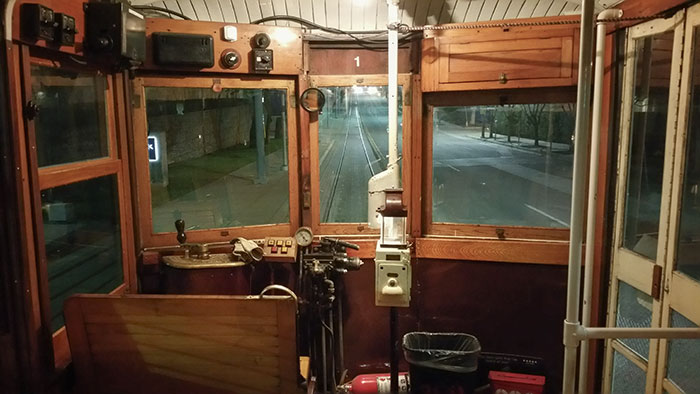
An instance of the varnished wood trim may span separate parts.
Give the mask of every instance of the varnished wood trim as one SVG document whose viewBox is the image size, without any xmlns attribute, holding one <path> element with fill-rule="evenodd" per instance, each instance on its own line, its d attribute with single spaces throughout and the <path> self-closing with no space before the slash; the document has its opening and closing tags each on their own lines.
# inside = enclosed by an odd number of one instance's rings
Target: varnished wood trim
<svg viewBox="0 0 700 394">
<path fill-rule="evenodd" d="M 468 106 L 491 105 L 514 104 L 547 103 L 572 103 L 576 101 L 576 87 L 537 87 L 528 89 L 506 89 L 475 92 L 471 91 L 461 91 L 445 93 L 437 92 L 425 93 L 424 98 L 426 105 L 433 106 Z"/>
<path fill-rule="evenodd" d="M 423 95 L 421 89 L 421 78 L 419 74 L 415 74 L 413 78 L 411 86 L 412 101 L 411 110 L 412 121 L 411 126 L 411 137 L 408 145 L 410 148 L 410 155 L 404 154 L 404 158 L 408 156 L 408 160 L 404 159 L 404 162 L 410 164 L 410 169 L 409 173 L 410 184 L 409 227 L 409 232 L 412 237 L 420 237 L 422 234 L 421 219 L 422 221 L 421 206 L 421 198 L 423 195 L 422 183 L 423 127 Z"/>
<path fill-rule="evenodd" d="M 465 236 L 511 240 L 546 240 L 569 241 L 569 229 L 563 228 L 526 227 L 516 226 L 505 226 L 470 224 L 442 223 L 433 223 L 428 225 L 428 234 L 439 236 Z"/>
<path fill-rule="evenodd" d="M 21 261 L 17 263 L 22 265 L 17 270 L 23 280 L 20 298 L 17 303 L 16 309 L 23 312 L 15 317 L 18 321 L 17 326 L 22 328 L 17 332 L 22 353 L 20 357 L 20 367 L 26 369 L 28 378 L 24 380 L 25 388 L 31 392 L 42 392 L 41 386 L 45 383 L 38 379 L 30 379 L 31 376 L 43 376 L 45 365 L 43 361 L 46 351 L 42 334 L 42 325 L 38 279 L 36 269 L 36 252 L 34 240 L 34 229 L 32 223 L 31 197 L 29 179 L 29 168 L 27 154 L 27 146 L 23 108 L 23 99 L 20 46 L 16 44 L 5 47 L 8 64 L 8 84 L 11 122 L 12 128 L 12 145 L 14 161 L 18 209 L 18 222 L 19 226 L 16 230 L 20 241 Z"/>
<path fill-rule="evenodd" d="M 117 140 L 118 155 L 121 165 L 118 188 L 119 192 L 120 205 L 122 245 L 122 261 L 124 272 L 124 280 L 126 287 L 126 292 L 136 292 L 138 288 L 138 283 L 136 263 L 135 238 L 133 234 L 134 227 L 134 213 L 132 207 L 132 197 L 130 177 L 129 154 L 128 122 L 129 110 L 123 74 L 115 74 L 114 79 L 114 113 L 116 114 L 115 133 Z"/>
<path fill-rule="evenodd" d="M 415 240 L 416 248 L 416 257 L 421 258 L 451 260 L 484 261 L 549 265 L 557 265 L 564 266 L 568 264 L 568 242 L 554 242 L 500 241 L 469 239 L 452 239 L 420 238 Z"/>
<path fill-rule="evenodd" d="M 92 161 L 75 163 L 68 165 L 56 167 L 50 167 L 39 169 L 39 186 L 42 191 L 51 188 L 83 181 L 108 175 L 116 174 L 121 168 L 121 160 L 107 158 Z"/>
<path fill-rule="evenodd" d="M 39 309 L 42 323 L 40 328 L 41 344 L 50 345 L 52 338 L 51 328 L 50 293 L 48 283 L 47 260 L 45 247 L 43 225 L 43 217 L 41 207 L 41 195 L 40 182 L 38 174 L 38 161 L 37 156 L 35 122 L 25 120 L 25 129 L 27 141 L 27 163 L 29 175 L 29 194 L 31 198 L 31 204 L 28 208 L 31 213 L 31 223 L 34 229 L 34 244 L 36 252 L 36 259 L 33 263 L 37 278 Z M 23 94 L 21 103 L 27 103 L 32 97 L 30 56 L 28 47 L 21 46 L 21 66 L 23 82 L 22 89 Z M 47 351 L 44 368 L 49 370 L 55 365 L 53 352 Z"/>
</svg>

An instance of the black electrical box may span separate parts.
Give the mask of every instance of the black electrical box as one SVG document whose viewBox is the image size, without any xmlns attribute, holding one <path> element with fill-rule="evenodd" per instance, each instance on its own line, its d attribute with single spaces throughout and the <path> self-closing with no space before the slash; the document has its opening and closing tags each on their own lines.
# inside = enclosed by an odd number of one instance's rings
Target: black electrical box
<svg viewBox="0 0 700 394">
<path fill-rule="evenodd" d="M 253 59 L 253 71 L 257 73 L 269 73 L 273 68 L 273 51 L 269 49 L 253 49 L 252 53 Z"/>
<path fill-rule="evenodd" d="M 21 31 L 23 37 L 35 41 L 42 39 L 50 42 L 54 40 L 56 28 L 54 10 L 39 4 L 23 4 L 20 9 Z"/>
<path fill-rule="evenodd" d="M 113 61 L 128 67 L 138 66 L 144 62 L 146 54 L 146 24 L 145 17 L 130 6 L 127 1 L 117 0 L 106 1 L 95 1 L 84 4 L 86 22 L 85 35 L 85 48 L 88 53 L 94 55 L 106 55 L 111 56 Z"/>
<path fill-rule="evenodd" d="M 65 45 L 69 45 L 71 46 L 75 44 L 75 36 L 77 32 L 75 18 L 66 14 L 62 13 L 56 13 L 55 16 L 56 28 L 54 41 L 61 46 Z"/>
<path fill-rule="evenodd" d="M 152 33 L 153 56 L 155 64 L 163 66 L 177 66 L 188 67 L 209 68 L 214 67 L 215 61 L 213 43 L 213 37 L 209 35 L 183 34 L 172 33 Z"/>
</svg>

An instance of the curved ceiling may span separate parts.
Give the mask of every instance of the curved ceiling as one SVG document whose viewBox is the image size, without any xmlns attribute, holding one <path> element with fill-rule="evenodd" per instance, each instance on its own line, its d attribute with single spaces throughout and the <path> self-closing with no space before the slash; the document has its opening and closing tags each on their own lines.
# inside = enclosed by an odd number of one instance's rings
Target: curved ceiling
<svg viewBox="0 0 700 394">
<path fill-rule="evenodd" d="M 356 31 L 385 29 L 387 22 L 387 8 L 385 0 L 163 0 L 159 1 L 147 0 L 132 0 L 132 5 L 150 5 L 162 7 L 181 13 L 195 20 L 227 22 L 234 23 L 248 23 L 264 17 L 276 15 L 288 15 L 300 17 L 324 26 Z M 400 0 L 400 16 L 402 23 L 414 26 L 438 24 L 496 20 L 577 14 L 580 10 L 580 1 L 572 0 Z M 613 0 L 597 0 L 598 8 L 604 8 L 621 2 Z M 268 24 L 295 25 L 294 23 L 277 21 Z"/>
</svg>

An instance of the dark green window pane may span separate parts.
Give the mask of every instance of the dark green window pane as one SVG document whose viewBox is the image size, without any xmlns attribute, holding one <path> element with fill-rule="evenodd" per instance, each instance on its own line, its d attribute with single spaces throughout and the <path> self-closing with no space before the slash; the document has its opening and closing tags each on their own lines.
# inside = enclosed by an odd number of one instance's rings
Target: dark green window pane
<svg viewBox="0 0 700 394">
<path fill-rule="evenodd" d="M 122 251 L 116 176 L 112 175 L 48 189 L 41 192 L 44 236 L 48 264 L 47 268 L 50 298 L 51 322 L 52 331 L 57 331 L 64 323 L 62 313 L 64 300 L 75 293 L 109 293 L 123 283 Z"/>
<path fill-rule="evenodd" d="M 696 48 L 693 60 L 693 76 L 688 129 L 687 146 L 683 188 L 681 218 L 678 245 L 677 265 L 676 269 L 700 282 L 700 129 L 700 81 L 700 76 L 698 72 L 700 68 L 700 52 Z M 696 28 L 694 37 L 696 45 L 700 40 L 700 30 Z"/>
<path fill-rule="evenodd" d="M 669 342 L 667 369 L 667 377 L 683 390 L 687 393 L 696 392 L 700 387 L 700 339 L 694 340 L 690 340 L 674 339 Z M 695 324 L 676 311 L 672 311 L 672 327 L 681 328 L 698 328 Z"/>
<path fill-rule="evenodd" d="M 39 106 L 39 112 L 35 119 L 35 126 L 38 163 L 39 167 L 50 166 L 106 157 L 109 155 L 109 136 L 107 122 L 107 109 L 106 105 L 107 81 L 103 74 L 76 72 L 65 69 L 33 65 L 31 69 L 32 101 Z"/>
<path fill-rule="evenodd" d="M 650 37 L 637 40 L 635 54 L 635 77 L 631 125 L 625 214 L 624 219 L 624 236 L 622 246 L 652 260 L 656 260 L 665 153 L 666 128 L 668 116 L 668 106 L 674 31 L 670 31 Z"/>
<path fill-rule="evenodd" d="M 435 108 L 433 115 L 433 175 L 432 196 L 433 222 L 565 228 L 569 227 L 571 203 L 573 140 L 575 125 L 575 105 L 570 103 Z"/>
<path fill-rule="evenodd" d="M 641 328 L 650 327 L 652 315 L 651 307 L 653 301 L 651 297 L 624 282 L 620 281 L 619 283 L 617 313 L 616 323 L 617 327 L 630 328 Z M 648 339 L 634 338 L 619 339 L 623 343 L 643 358 L 648 360 L 650 343 Z"/>
<path fill-rule="evenodd" d="M 289 180 L 288 176 L 286 90 L 238 89 L 225 89 L 217 93 L 211 89 L 150 87 L 146 91 L 153 226 L 155 232 L 174 232 L 174 220 L 184 219 L 188 229 L 208 229 L 289 222 Z"/>
<path fill-rule="evenodd" d="M 646 376 L 644 371 L 631 361 L 618 352 L 614 350 L 612 383 L 611 394 L 639 394 L 645 392 Z"/>
<path fill-rule="evenodd" d="M 327 87 L 322 89 L 326 97 L 326 105 L 319 119 L 319 158 L 321 217 L 322 223 L 365 223 L 368 219 L 368 181 L 374 175 L 385 170 L 388 163 L 388 91 L 386 86 L 354 86 L 352 87 Z M 399 153 L 401 155 L 402 127 L 402 87 L 399 87 L 399 127 L 398 131 Z"/>
</svg>

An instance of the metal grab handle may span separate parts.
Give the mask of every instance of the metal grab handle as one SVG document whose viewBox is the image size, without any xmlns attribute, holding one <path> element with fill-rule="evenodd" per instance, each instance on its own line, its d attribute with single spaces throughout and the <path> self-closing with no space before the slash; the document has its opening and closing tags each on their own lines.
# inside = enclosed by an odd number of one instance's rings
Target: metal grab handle
<svg viewBox="0 0 700 394">
<path fill-rule="evenodd" d="M 290 289 L 286 287 L 281 285 L 274 284 L 266 287 L 260 292 L 259 297 L 261 300 L 265 294 L 269 291 L 274 290 L 279 290 L 284 292 L 291 296 L 298 305 L 298 298 L 296 294 Z"/>
</svg>

